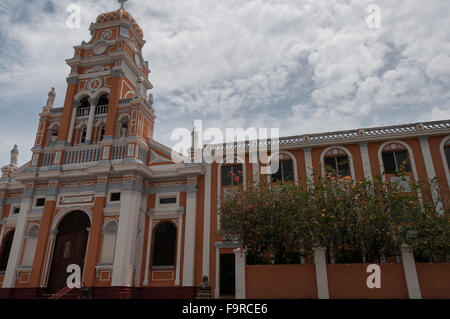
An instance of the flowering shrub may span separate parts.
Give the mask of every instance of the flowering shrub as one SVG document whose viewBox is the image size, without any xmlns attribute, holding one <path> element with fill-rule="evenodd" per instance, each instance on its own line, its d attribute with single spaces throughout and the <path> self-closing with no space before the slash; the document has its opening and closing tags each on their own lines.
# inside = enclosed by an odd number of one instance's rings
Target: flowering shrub
<svg viewBox="0 0 450 319">
<path fill-rule="evenodd" d="M 326 178 L 321 179 L 311 187 L 300 186 L 280 182 L 270 187 L 264 184 L 237 188 L 226 196 L 221 203 L 222 230 L 228 235 L 237 234 L 243 247 L 247 249 L 249 262 L 266 263 L 271 259 L 276 263 L 299 263 L 300 256 L 311 257 L 313 247 L 326 247 L 331 259 L 337 262 L 379 262 L 383 259 L 399 254 L 400 245 L 404 243 L 409 244 L 420 258 L 442 260 L 450 253 L 450 220 L 448 211 L 442 214 L 437 213 L 428 200 L 430 185 L 426 183 L 411 184 L 411 191 L 406 192 L 399 183 L 385 183 L 381 177 L 377 177 L 372 181 L 362 180 L 354 181 L 349 177 L 339 178 L 330 173 Z M 446 202 L 444 208 L 450 206 Z"/>
</svg>

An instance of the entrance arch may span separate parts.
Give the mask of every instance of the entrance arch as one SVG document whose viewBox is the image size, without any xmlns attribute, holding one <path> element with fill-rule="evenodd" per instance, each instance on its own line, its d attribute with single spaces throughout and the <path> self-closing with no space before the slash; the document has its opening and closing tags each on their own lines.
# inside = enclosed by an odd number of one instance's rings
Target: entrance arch
<svg viewBox="0 0 450 319">
<path fill-rule="evenodd" d="M 88 229 L 91 223 L 88 215 L 84 211 L 78 210 L 69 213 L 62 218 L 57 228 L 57 233 L 53 251 L 53 255 L 47 287 L 49 293 L 53 293 L 65 287 L 67 278 L 69 274 L 66 272 L 68 264 L 78 264 L 83 272 L 89 232 Z"/>
</svg>

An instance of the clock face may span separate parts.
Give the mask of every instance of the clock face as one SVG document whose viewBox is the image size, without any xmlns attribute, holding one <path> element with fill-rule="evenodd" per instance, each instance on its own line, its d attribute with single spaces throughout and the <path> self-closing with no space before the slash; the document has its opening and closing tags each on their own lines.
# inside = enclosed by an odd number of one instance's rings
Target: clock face
<svg viewBox="0 0 450 319">
<path fill-rule="evenodd" d="M 142 67 L 142 58 L 140 54 L 136 52 L 135 55 L 135 62 L 136 64 L 139 68 Z"/>
</svg>

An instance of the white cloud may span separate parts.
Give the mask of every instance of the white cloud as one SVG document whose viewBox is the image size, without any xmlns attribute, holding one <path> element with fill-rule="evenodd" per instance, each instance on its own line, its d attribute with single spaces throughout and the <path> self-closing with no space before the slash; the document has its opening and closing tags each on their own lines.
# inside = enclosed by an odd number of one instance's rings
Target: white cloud
<svg viewBox="0 0 450 319">
<path fill-rule="evenodd" d="M 365 25 L 366 7 L 372 0 L 337 0 L 327 1 L 305 0 L 153 0 L 134 0 L 127 3 L 127 7 L 142 28 L 148 43 L 144 48 L 144 57 L 149 60 L 157 118 L 155 137 L 163 142 L 173 145 L 170 139 L 171 130 L 179 126 L 192 127 L 194 119 L 204 119 L 204 126 L 227 127 L 280 127 L 282 135 L 306 133 L 437 119 L 449 118 L 450 43 L 447 18 L 450 13 L 450 3 L 446 0 L 437 0 L 425 3 L 419 0 L 376 1 L 381 7 L 382 21 L 381 30 L 371 30 Z M 82 8 L 82 29 L 68 29 L 65 25 L 66 10 L 69 0 L 53 2 L 53 12 L 43 10 L 49 1 L 34 2 L 3 0 L 0 10 L 0 53 L 3 59 L 0 63 L 0 108 L 2 112 L 0 134 L 6 137 L 13 127 L 21 133 L 10 139 L 19 141 L 23 156 L 33 142 L 38 119 L 37 115 L 51 86 L 57 89 L 57 104 L 62 105 L 66 87 L 65 79 L 69 70 L 64 61 L 73 55 L 73 46 L 90 39 L 88 27 L 98 13 L 118 8 L 118 4 L 107 0 L 94 2 L 86 0 L 76 1 Z M 0 161 L 5 164 L 9 159 L 10 140 L 0 143 Z M 20 116 L 21 125 L 12 122 Z M 22 163 L 29 159 L 21 158 Z"/>
</svg>

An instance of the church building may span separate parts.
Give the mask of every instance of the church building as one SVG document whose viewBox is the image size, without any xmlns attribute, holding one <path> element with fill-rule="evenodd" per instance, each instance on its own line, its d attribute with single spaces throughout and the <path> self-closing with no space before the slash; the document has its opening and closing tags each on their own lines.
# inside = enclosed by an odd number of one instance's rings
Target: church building
<svg viewBox="0 0 450 319">
<path fill-rule="evenodd" d="M 100 14 L 90 27 L 91 39 L 74 47 L 74 56 L 66 61 L 70 68 L 63 107 L 54 106 L 55 90 L 50 90 L 46 104 L 42 109 L 31 158 L 24 166 L 17 167 L 17 144 L 11 152 L 11 163 L 3 167 L 0 182 L 0 298 L 34 298 L 55 293 L 66 287 L 68 264 L 80 265 L 82 287 L 92 287 L 93 298 L 192 298 L 204 275 L 208 276 L 214 298 L 235 295 L 235 257 L 233 250 L 240 245 L 226 240 L 221 233 L 219 204 L 227 190 L 241 183 L 247 185 L 267 177 L 260 174 L 259 163 L 250 163 L 248 152 L 234 164 L 224 157 L 220 163 L 174 163 L 171 158 L 172 149 L 153 140 L 156 106 L 151 95 L 150 68 L 141 51 L 145 43 L 143 30 L 123 5 L 119 10 Z M 335 168 L 340 174 L 357 179 L 370 179 L 377 174 L 391 180 L 402 161 L 408 159 L 407 172 L 410 181 L 438 177 L 450 188 L 450 120 L 438 121 L 279 138 L 280 169 L 272 178 L 299 184 L 325 173 L 325 165 Z M 238 180 L 230 178 L 230 171 L 242 178 Z M 236 142 L 235 149 L 247 146 Z"/>
</svg>

